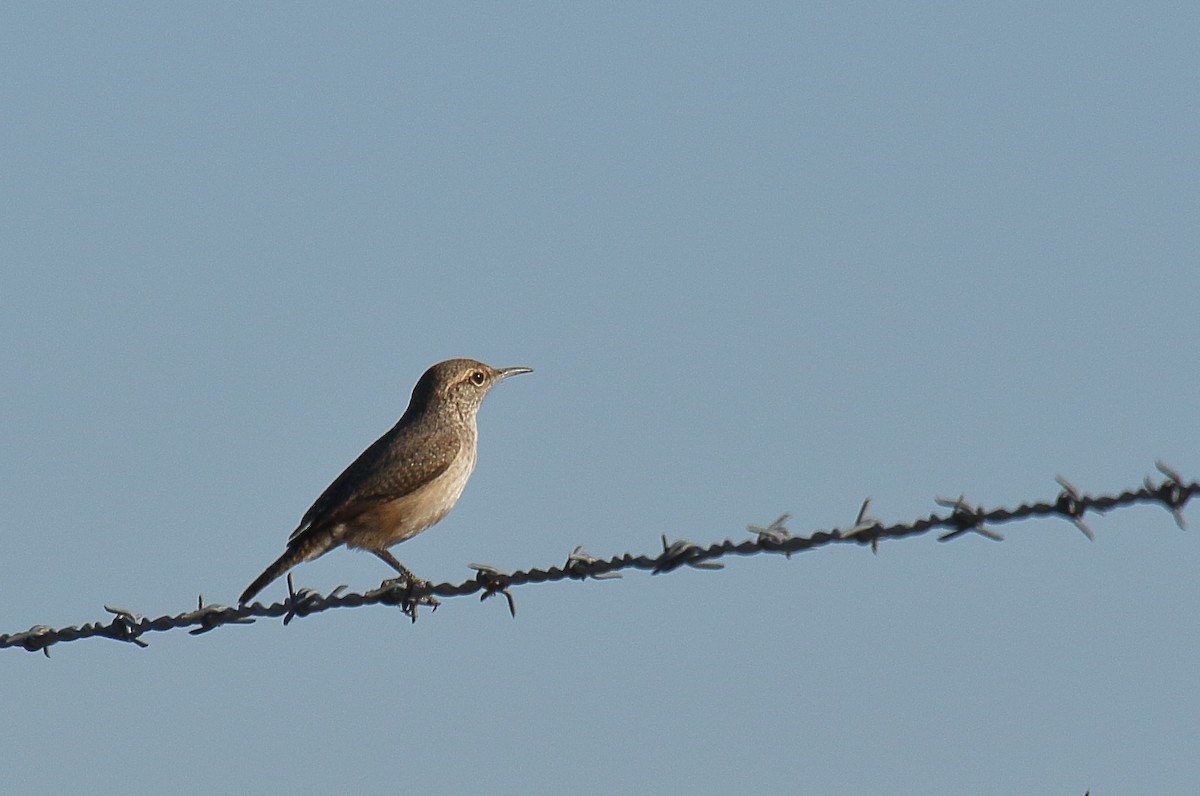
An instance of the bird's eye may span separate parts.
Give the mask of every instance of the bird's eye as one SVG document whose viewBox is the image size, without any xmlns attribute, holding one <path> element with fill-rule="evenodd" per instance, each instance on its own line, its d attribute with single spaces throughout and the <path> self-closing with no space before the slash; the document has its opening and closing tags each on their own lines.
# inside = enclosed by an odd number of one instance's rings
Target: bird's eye
<svg viewBox="0 0 1200 796">
<path fill-rule="evenodd" d="M 482 385 L 486 379 L 485 374 L 481 371 L 478 370 L 471 373 L 470 378 L 472 382 L 476 385 Z"/>
</svg>

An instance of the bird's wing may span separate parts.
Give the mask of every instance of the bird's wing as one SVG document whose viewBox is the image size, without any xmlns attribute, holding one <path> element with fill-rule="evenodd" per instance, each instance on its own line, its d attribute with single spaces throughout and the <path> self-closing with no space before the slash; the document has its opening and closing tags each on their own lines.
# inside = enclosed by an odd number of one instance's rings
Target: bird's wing
<svg viewBox="0 0 1200 796">
<path fill-rule="evenodd" d="M 306 512 L 299 525 L 289 538 L 289 544 L 309 530 L 346 521 L 367 509 L 403 496 L 440 475 L 447 470 L 457 454 L 461 443 L 457 438 L 448 436 L 416 445 L 404 444 L 391 431 L 374 443 L 338 476 Z"/>
</svg>

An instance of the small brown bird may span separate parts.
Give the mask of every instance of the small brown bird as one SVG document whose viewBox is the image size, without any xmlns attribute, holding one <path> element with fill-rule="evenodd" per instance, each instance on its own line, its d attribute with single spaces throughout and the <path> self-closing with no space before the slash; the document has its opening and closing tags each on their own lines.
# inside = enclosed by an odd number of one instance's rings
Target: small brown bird
<svg viewBox="0 0 1200 796">
<path fill-rule="evenodd" d="M 248 602 L 266 586 L 299 563 L 317 558 L 340 544 L 370 551 L 394 568 L 410 584 L 420 581 L 389 552 L 389 548 L 436 524 L 455 506 L 475 466 L 477 455 L 477 412 L 487 392 L 498 382 L 510 376 L 532 371 L 523 367 L 496 369 L 471 359 L 453 359 L 431 366 L 417 382 L 407 409 L 395 426 L 364 451 L 315 501 L 289 539 L 286 551 L 241 594 L 240 605 Z"/>
</svg>

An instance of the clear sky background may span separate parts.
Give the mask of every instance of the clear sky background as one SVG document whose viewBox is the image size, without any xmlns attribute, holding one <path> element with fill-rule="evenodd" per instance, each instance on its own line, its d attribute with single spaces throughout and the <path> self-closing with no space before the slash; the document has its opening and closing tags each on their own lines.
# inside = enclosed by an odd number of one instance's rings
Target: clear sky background
<svg viewBox="0 0 1200 796">
<path fill-rule="evenodd" d="M 300 516 L 331 479 L 404 411 L 413 383 L 430 363 L 459 355 L 536 370 L 497 387 L 481 410 L 479 468 L 457 508 L 442 524 L 393 552 L 427 579 L 462 581 L 472 561 L 513 569 L 560 564 L 578 543 L 597 556 L 658 551 L 660 533 L 710 544 L 791 511 L 793 533 L 849 526 L 864 496 L 887 523 L 928 515 L 938 494 L 999 506 L 1056 496 L 1056 473 L 1095 493 L 1136 486 L 1160 457 L 1191 479 L 1200 474 L 1197 349 L 1200 248 L 1200 5 L 1157 3 L 501 4 L 6 4 L 0 12 L 0 510 L 4 514 L 0 633 L 105 619 L 104 603 L 157 617 L 207 600 L 228 603 L 279 553 Z M 154 634 L 147 650 L 100 639 L 55 646 L 51 656 L 0 651 L 0 767 L 19 793 L 405 792 L 526 794 L 648 792 L 1098 794 L 1191 794 L 1200 778 L 1199 512 L 1190 506 L 1186 533 L 1152 507 L 1092 519 L 1095 543 L 1061 520 L 1008 527 L 1006 542 L 911 540 L 728 561 L 725 570 L 518 588 L 515 621 L 500 601 L 451 600 L 413 626 L 394 609 L 366 608 L 190 635 Z M 373 556 L 340 550 L 295 570 L 302 586 L 371 588 L 389 573 Z"/>
</svg>

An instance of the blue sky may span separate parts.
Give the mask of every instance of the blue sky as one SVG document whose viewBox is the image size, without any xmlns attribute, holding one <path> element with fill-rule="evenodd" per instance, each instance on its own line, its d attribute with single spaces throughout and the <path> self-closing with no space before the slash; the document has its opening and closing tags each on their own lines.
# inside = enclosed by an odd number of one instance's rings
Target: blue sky
<svg viewBox="0 0 1200 796">
<path fill-rule="evenodd" d="M 1000 506 L 1055 497 L 1057 473 L 1092 493 L 1134 487 L 1160 457 L 1191 479 L 1200 474 L 1195 347 L 1200 254 L 1200 12 L 1191 4 L 616 4 L 7 5 L 0 13 L 0 339 L 0 502 L 6 525 L 0 632 L 101 620 L 105 603 L 153 616 L 187 610 L 198 596 L 227 604 L 277 555 L 304 510 L 337 473 L 402 414 L 414 381 L 429 364 L 456 355 L 536 369 L 497 388 L 481 411 L 479 466 L 458 507 L 442 524 L 393 551 L 427 579 L 462 581 L 472 561 L 513 569 L 560 564 L 578 543 L 600 556 L 657 551 L 661 533 L 709 544 L 790 511 L 793 533 L 850 525 L 864 496 L 887 523 L 929 514 L 936 494 Z M 152 638 L 148 650 L 97 639 L 55 647 L 52 658 L 4 651 L 0 763 L 24 793 L 423 791 L 781 793 L 1191 793 L 1199 776 L 1200 696 L 1195 687 L 1199 545 L 1164 512 L 1143 507 L 1092 520 L 1093 544 L 1063 521 L 1011 527 L 1001 545 L 975 536 L 942 545 L 930 538 L 730 561 L 724 570 L 518 588 L 515 621 L 498 601 L 453 600 L 415 625 L 383 607 Z M 370 588 L 388 573 L 374 557 L 340 550 L 295 570 L 302 586 Z"/>
</svg>

